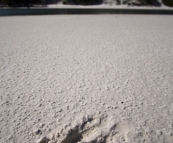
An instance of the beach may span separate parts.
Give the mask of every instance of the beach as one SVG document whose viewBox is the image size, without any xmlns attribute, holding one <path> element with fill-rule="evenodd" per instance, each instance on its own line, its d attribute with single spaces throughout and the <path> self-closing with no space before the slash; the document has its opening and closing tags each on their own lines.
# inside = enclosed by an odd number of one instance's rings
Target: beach
<svg viewBox="0 0 173 143">
<path fill-rule="evenodd" d="M 106 15 L 58 15 L 36 16 L 16 16 L 0 17 L 0 126 L 0 142 L 5 143 L 173 143 L 173 32 L 173 16 L 164 15 Z"/>
</svg>

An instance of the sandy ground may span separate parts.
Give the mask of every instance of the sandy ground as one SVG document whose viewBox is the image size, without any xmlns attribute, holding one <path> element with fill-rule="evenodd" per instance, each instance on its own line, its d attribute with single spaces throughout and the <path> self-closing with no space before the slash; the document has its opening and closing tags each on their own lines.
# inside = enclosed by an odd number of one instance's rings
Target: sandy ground
<svg viewBox="0 0 173 143">
<path fill-rule="evenodd" d="M 117 2 L 114 0 L 107 0 L 107 5 L 106 3 L 95 5 L 69 5 L 68 4 L 66 5 L 63 4 L 61 0 L 59 3 L 55 4 L 50 4 L 45 7 L 48 8 L 87 8 L 85 9 L 90 8 L 95 8 L 100 9 L 98 8 L 105 9 L 103 8 L 109 9 L 110 7 L 110 9 L 114 8 L 119 9 L 125 9 L 123 8 L 127 9 L 125 8 L 132 9 L 173 9 L 173 7 L 170 7 L 165 5 L 161 2 L 160 1 L 161 5 L 159 6 L 149 5 L 143 6 L 139 6 L 124 4 L 117 5 Z M 161 0 L 157 0 L 159 1 Z"/>
<path fill-rule="evenodd" d="M 135 5 L 133 6 L 125 5 L 109 4 L 92 5 L 83 6 L 81 5 L 66 5 L 59 3 L 61 4 L 50 4 L 45 7 L 46 8 L 87 8 L 85 9 L 90 8 L 96 8 L 100 9 L 98 8 L 105 9 L 103 8 L 109 9 L 110 7 L 110 9 L 114 8 L 118 9 L 122 9 L 126 8 L 131 9 L 173 9 L 173 7 L 169 7 L 163 4 L 159 7 L 155 6 L 135 6 Z"/>
<path fill-rule="evenodd" d="M 58 15 L 56 16 L 40 16 L 0 17 L 0 125 L 0 143 L 6 143 L 90 143 L 173 143 L 173 33 L 173 16 L 133 15 Z"/>
</svg>

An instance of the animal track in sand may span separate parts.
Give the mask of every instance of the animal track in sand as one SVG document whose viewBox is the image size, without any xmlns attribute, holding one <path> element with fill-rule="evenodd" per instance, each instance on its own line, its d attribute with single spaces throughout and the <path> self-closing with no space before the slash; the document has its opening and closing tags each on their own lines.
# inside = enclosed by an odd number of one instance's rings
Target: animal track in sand
<svg viewBox="0 0 173 143">
<path fill-rule="evenodd" d="M 129 128 L 127 124 L 118 123 L 116 120 L 117 119 L 113 116 L 102 115 L 101 117 L 94 118 L 93 116 L 84 115 L 77 117 L 77 119 L 73 121 L 75 122 L 69 123 L 67 124 L 55 131 L 46 136 L 41 137 L 44 139 L 40 139 L 36 142 L 39 143 L 108 143 L 117 142 L 126 143 L 127 139 L 127 133 L 129 132 Z"/>
</svg>

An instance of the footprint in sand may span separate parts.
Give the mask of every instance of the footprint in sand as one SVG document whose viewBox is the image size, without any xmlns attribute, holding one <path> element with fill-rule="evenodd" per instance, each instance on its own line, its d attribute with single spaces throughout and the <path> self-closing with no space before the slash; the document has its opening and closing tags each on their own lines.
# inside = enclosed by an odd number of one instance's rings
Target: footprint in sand
<svg viewBox="0 0 173 143">
<path fill-rule="evenodd" d="M 44 140 L 39 140 L 42 142 L 36 142 L 39 143 L 115 143 L 113 142 L 127 143 L 128 140 L 127 135 L 128 131 L 129 133 L 129 129 L 128 124 L 124 123 L 125 124 L 119 123 L 118 124 L 115 120 L 116 118 L 112 116 L 103 116 L 95 118 L 92 116 L 88 116 L 87 115 L 78 117 L 77 118 L 73 123 L 69 124 L 63 128 L 60 127 L 57 131 L 55 131 L 49 135 L 45 137 L 44 136 Z"/>
</svg>

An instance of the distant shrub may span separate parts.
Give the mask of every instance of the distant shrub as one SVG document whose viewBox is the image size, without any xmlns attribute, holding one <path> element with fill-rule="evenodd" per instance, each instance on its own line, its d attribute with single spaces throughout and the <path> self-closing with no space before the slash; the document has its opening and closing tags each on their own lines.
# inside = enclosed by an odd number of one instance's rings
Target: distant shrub
<svg viewBox="0 0 173 143">
<path fill-rule="evenodd" d="M 160 4 L 158 0 L 145 0 L 147 5 L 148 5 L 161 6 L 161 2 Z"/>
<path fill-rule="evenodd" d="M 150 6 L 148 5 L 155 6 L 161 6 L 161 3 L 158 2 L 158 0 L 123 0 L 122 4 L 125 4 L 139 6 L 145 6 L 143 5 L 148 6 L 146 5 Z"/>
<path fill-rule="evenodd" d="M 27 6 L 32 6 L 34 4 L 41 4 L 42 0 L 0 0 L 0 4 L 2 5 L 6 5 L 14 7 L 26 6 L 29 7 Z"/>
<path fill-rule="evenodd" d="M 10 0 L 0 0 L 0 5 L 8 5 L 8 1 Z"/>
<path fill-rule="evenodd" d="M 64 4 L 68 4 L 81 5 L 90 5 L 99 4 L 103 3 L 103 0 L 64 0 L 63 3 Z"/>
<path fill-rule="evenodd" d="M 165 4 L 167 6 L 173 7 L 173 0 L 163 0 L 163 4 Z"/>
</svg>

